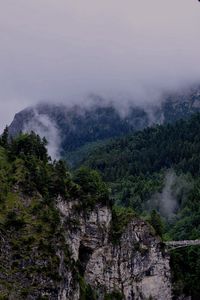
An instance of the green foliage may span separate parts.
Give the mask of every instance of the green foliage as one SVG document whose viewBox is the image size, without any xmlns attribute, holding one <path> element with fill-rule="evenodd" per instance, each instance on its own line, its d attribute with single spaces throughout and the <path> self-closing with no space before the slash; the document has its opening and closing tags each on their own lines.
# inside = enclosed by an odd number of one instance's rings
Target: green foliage
<svg viewBox="0 0 200 300">
<path fill-rule="evenodd" d="M 179 295 L 183 293 L 187 295 L 191 295 L 193 299 L 200 299 L 200 290 L 199 286 L 200 276 L 199 268 L 200 264 L 200 250 L 198 246 L 194 246 L 184 249 L 179 249 L 172 251 L 171 256 L 171 264 L 174 286 L 174 291 L 175 295 Z M 199 239 L 200 237 L 200 185 L 200 181 L 198 177 L 194 183 L 193 187 L 190 192 L 186 200 L 183 204 L 181 209 L 177 216 L 177 220 L 169 229 L 169 234 L 172 239 L 176 240 Z"/>
<path fill-rule="evenodd" d="M 0 242 L 1 249 L 0 258 L 1 266 L 0 293 L 7 290 L 7 286 L 2 280 L 3 277 L 9 282 L 11 286 L 8 290 L 9 298 L 13 293 L 17 299 L 25 299 L 30 295 L 34 295 L 34 290 L 42 291 L 41 279 L 44 280 L 50 291 L 54 290 L 57 283 L 61 280 L 59 276 L 59 266 L 60 262 L 57 253 L 58 249 L 66 248 L 67 247 L 62 239 L 62 231 L 60 227 L 60 220 L 56 209 L 53 203 L 45 203 L 42 197 L 38 195 L 30 197 L 20 192 L 9 192 L 5 197 L 5 201 L 0 203 L 0 229 L 2 238 Z M 30 276 L 35 279 L 30 281 Z M 54 286 L 50 283 L 54 280 Z"/>
<path fill-rule="evenodd" d="M 86 283 L 84 278 L 80 276 L 79 275 L 79 279 L 80 293 L 80 300 L 97 300 L 97 298 L 95 294 L 96 294 L 94 290 L 91 287 L 91 286 Z"/>
<path fill-rule="evenodd" d="M 42 161 L 46 162 L 48 161 L 47 148 L 46 150 L 47 141 L 44 139 L 41 140 L 40 136 L 36 134 L 33 132 L 29 133 L 31 134 L 25 133 L 26 134 L 21 134 L 14 139 L 11 143 L 9 149 L 10 147 L 10 153 L 11 157 L 17 156 L 18 158 L 20 157 L 24 158 L 24 157 L 28 158 L 32 158 L 34 157 Z"/>
<path fill-rule="evenodd" d="M 131 220 L 133 220 L 136 216 L 135 212 L 130 208 L 126 208 L 115 206 L 112 209 L 112 219 L 111 238 L 112 242 L 115 244 L 119 243 L 122 233 L 123 235 L 124 230 Z"/>
<path fill-rule="evenodd" d="M 67 158 L 71 158 L 72 151 L 79 149 L 83 146 L 91 143 L 96 142 L 110 138 L 120 136 L 138 129 L 144 128 L 148 122 L 145 114 L 143 110 L 137 109 L 133 110 L 128 118 L 129 120 L 121 118 L 117 111 L 113 107 L 94 107 L 90 110 L 85 110 L 83 114 L 76 110 L 70 111 L 68 115 L 66 121 L 66 111 L 64 110 L 58 112 L 57 118 L 58 122 L 57 123 L 63 136 L 62 147 L 64 150 Z M 138 118 L 142 118 L 142 123 L 138 122 Z M 71 125 L 74 128 L 71 131 Z M 53 116 L 55 119 L 55 111 Z"/>
<path fill-rule="evenodd" d="M 126 177 L 121 180 L 115 182 L 109 183 L 112 192 L 112 196 L 114 199 L 117 205 L 122 205 L 126 207 L 131 207 L 139 213 L 143 212 L 146 208 L 146 200 L 149 200 L 153 194 L 161 190 L 163 185 L 164 174 L 160 173 L 155 173 L 155 174 L 147 176 L 142 175 L 138 176 L 130 176 Z"/>
<path fill-rule="evenodd" d="M 174 292 L 175 296 L 179 296 L 181 294 L 189 295 L 192 296 L 192 299 L 199 299 L 200 293 L 199 279 L 200 277 L 200 250 L 198 246 L 192 246 L 190 247 L 185 249 L 175 250 L 171 253 L 171 261 L 172 277 L 174 284 Z"/>
<path fill-rule="evenodd" d="M 18 217 L 15 211 L 11 211 L 6 215 L 6 219 L 4 225 L 5 229 L 7 230 L 11 229 L 18 230 L 22 229 L 25 224 L 24 220 L 23 219 L 23 218 Z"/>
<path fill-rule="evenodd" d="M 0 245 L 1 250 L 0 254 L 1 270 L 0 287 L 0 294 L 10 297 L 14 294 L 16 299 L 25 299 L 31 297 L 35 299 L 44 298 L 42 294 L 46 289 L 47 293 L 47 299 L 49 299 L 49 293 L 55 296 L 62 279 L 60 275 L 60 258 L 58 253 L 63 253 L 63 261 L 62 272 L 66 271 L 67 268 L 71 268 L 73 272 L 78 272 L 75 268 L 66 244 L 59 214 L 55 204 L 58 196 L 61 196 L 65 201 L 69 201 L 80 199 L 80 205 L 81 209 L 91 207 L 99 203 L 107 203 L 109 199 L 108 190 L 98 173 L 94 171 L 84 169 L 77 171 L 73 181 L 72 177 L 69 173 L 66 164 L 62 161 L 56 161 L 52 162 L 48 156 L 46 148 L 46 141 L 33 133 L 27 134 L 22 134 L 0 147 L 0 230 L 1 234 Z M 90 286 L 82 286 L 83 293 L 80 299 L 96 299 L 94 294 Z"/>
<path fill-rule="evenodd" d="M 59 195 L 66 197 L 68 196 L 67 192 L 73 185 L 71 178 L 67 170 L 66 164 L 62 161 L 56 161 L 52 163 L 48 155 L 46 147 L 47 141 L 41 138 L 33 132 L 29 134 L 21 134 L 14 139 L 10 140 L 6 147 L 0 147 L 0 187 L 4 188 L 5 190 L 10 188 L 14 185 L 22 189 L 25 194 L 33 195 L 36 191 L 46 198 L 52 198 Z"/>
<path fill-rule="evenodd" d="M 152 210 L 150 217 L 150 220 L 149 221 L 151 225 L 152 225 L 155 230 L 156 234 L 157 234 L 161 237 L 162 237 L 164 229 L 164 225 L 159 214 L 155 211 L 157 210 Z"/>
<path fill-rule="evenodd" d="M 163 126 L 156 126 L 152 128 L 148 128 L 140 132 L 110 141 L 103 144 L 88 154 L 87 159 L 82 161 L 83 164 L 101 172 L 104 180 L 111 186 L 114 199 L 121 202 L 124 205 L 131 206 L 139 211 L 144 208 L 143 203 L 157 190 L 162 188 L 163 179 L 162 175 L 166 169 L 172 168 L 179 173 L 189 173 L 194 177 L 200 176 L 200 139 L 199 135 L 200 129 L 200 113 L 187 120 L 179 120 L 176 124 Z"/>
<path fill-rule="evenodd" d="M 53 168 L 52 166 L 50 167 L 49 165 L 49 170 L 47 171 L 51 174 L 48 178 L 48 185 L 50 192 L 51 195 L 54 196 L 61 194 L 62 196 L 67 197 L 67 193 L 66 186 L 68 186 L 68 189 L 71 184 L 71 178 L 69 173 L 68 172 L 67 167 L 65 162 L 61 160 L 57 161 L 54 161 L 53 164 Z"/>
<path fill-rule="evenodd" d="M 109 192 L 107 187 L 105 183 L 103 182 L 101 177 L 98 172 L 85 167 L 82 167 L 76 171 L 73 178 L 74 182 L 80 187 L 79 192 L 82 207 L 88 208 L 93 206 L 98 203 L 105 204 L 109 205 Z"/>
<path fill-rule="evenodd" d="M 149 128 L 137 133 L 103 143 L 88 153 L 82 161 L 82 164 L 100 172 L 110 188 L 113 200 L 117 205 L 121 205 L 133 208 L 138 214 L 145 214 L 146 209 L 148 214 L 150 209 L 156 209 L 160 206 L 150 201 L 154 195 L 161 192 L 165 183 L 165 174 L 167 169 L 173 169 L 182 181 L 182 187 L 176 196 L 171 191 L 177 202 L 176 214 L 169 220 L 162 220 L 156 211 L 152 211 L 151 215 L 147 218 L 155 229 L 157 233 L 165 238 L 174 240 L 189 239 L 200 239 L 200 233 L 200 154 L 200 114 L 197 114 L 186 120 L 181 120 L 174 124 Z M 199 252 L 195 250 L 195 255 L 190 251 L 186 249 L 185 252 L 181 249 L 175 257 L 172 266 L 174 273 L 174 280 L 176 288 L 176 293 L 182 294 L 182 291 L 195 295 L 196 299 L 200 298 L 200 293 L 197 282 L 200 282 L 200 275 L 194 266 L 199 264 Z M 120 225 L 114 232 L 119 232 L 119 236 L 113 239 L 118 240 L 120 236 Z M 179 189 L 174 182 L 174 189 Z M 184 254 L 189 258 L 184 261 Z M 180 268 L 175 266 L 180 264 Z"/>
<path fill-rule="evenodd" d="M 186 196 L 178 199 L 179 207 L 176 215 L 171 223 L 166 224 L 164 228 L 160 217 L 156 211 L 151 212 L 150 221 L 157 234 L 167 236 L 172 239 L 195 239 L 200 237 L 200 182 L 199 178 L 200 172 L 200 115 L 197 115 L 186 121 L 180 121 L 174 125 L 160 126 L 149 128 L 141 132 L 108 142 L 95 148 L 87 156 L 87 160 L 83 162 L 85 166 L 77 170 L 72 178 L 67 168 L 63 161 L 51 162 L 47 153 L 45 140 L 41 140 L 39 136 L 33 133 L 29 134 L 22 134 L 15 139 L 9 141 L 6 130 L 0 142 L 0 231 L 8 233 L 11 247 L 10 251 L 15 258 L 12 262 L 8 276 L 17 273 L 21 261 L 25 264 L 24 273 L 25 279 L 30 273 L 38 275 L 42 272 L 46 277 L 55 279 L 59 281 L 58 267 L 59 265 L 56 254 L 56 244 L 63 245 L 62 234 L 59 230 L 60 220 L 54 206 L 54 199 L 60 195 L 66 199 L 79 199 L 78 209 L 87 211 L 97 204 L 109 204 L 109 189 L 102 179 L 106 180 L 110 188 L 113 199 L 119 205 L 123 204 L 126 208 L 113 207 L 113 221 L 111 231 L 111 238 L 114 243 L 118 243 L 125 228 L 135 215 L 134 210 L 141 214 L 145 209 L 147 202 L 155 192 L 159 192 L 163 189 L 165 171 L 172 167 L 179 175 L 186 174 L 191 178 L 192 185 Z M 175 292 L 178 296 L 182 292 L 194 295 L 194 299 L 200 297 L 198 283 L 200 279 L 199 269 L 200 253 L 196 246 L 189 249 L 174 251 L 172 257 L 173 278 L 175 285 Z M 95 299 L 95 296 L 89 286 L 82 282 L 82 299 Z M 29 257 L 31 249 L 36 249 L 40 255 L 38 265 L 30 265 Z M 31 199 L 31 203 L 23 201 L 23 195 Z M 48 257 L 48 262 L 45 266 L 40 263 Z M 115 299 L 116 295 L 112 294 L 108 299 Z M 17 257 L 20 251 L 22 257 Z M 126 207 L 133 207 L 133 211 Z M 25 292 L 27 287 L 23 287 Z"/>
<path fill-rule="evenodd" d="M 9 147 L 8 146 L 9 132 L 8 126 L 6 126 L 1 137 L 0 138 L 0 146 L 4 147 L 5 148 Z"/>
<path fill-rule="evenodd" d="M 105 296 L 104 300 L 123 300 L 124 298 L 120 292 L 116 291 L 113 292 L 105 295 Z"/>
</svg>

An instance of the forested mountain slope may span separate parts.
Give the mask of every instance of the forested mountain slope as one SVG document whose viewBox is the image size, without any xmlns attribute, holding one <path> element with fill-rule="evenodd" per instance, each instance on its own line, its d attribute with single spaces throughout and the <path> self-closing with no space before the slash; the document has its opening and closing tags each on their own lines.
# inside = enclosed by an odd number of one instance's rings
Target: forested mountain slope
<svg viewBox="0 0 200 300">
<path fill-rule="evenodd" d="M 200 114 L 196 114 L 187 120 L 181 120 L 174 124 L 161 125 L 145 129 L 132 135 L 127 135 L 121 138 L 111 140 L 95 148 L 95 151 L 91 151 L 81 163 L 85 164 L 101 172 L 104 179 L 108 182 L 117 182 L 122 181 L 126 178 L 147 177 L 151 178 L 154 175 L 161 171 L 172 168 L 178 172 L 188 173 L 196 179 L 200 174 L 200 118 Z"/>
<path fill-rule="evenodd" d="M 82 164 L 99 171 L 110 187 L 112 192 L 113 200 L 120 205 L 131 207 L 139 213 L 143 215 L 148 214 L 154 209 L 160 213 L 163 219 L 165 225 L 163 231 L 165 238 L 178 239 L 196 239 L 200 238 L 200 129 L 200 114 L 196 114 L 186 120 L 180 120 L 174 124 L 162 125 L 149 128 L 135 134 L 112 140 L 97 147 L 87 155 L 83 158 Z M 190 249 L 175 251 L 172 262 L 175 266 L 175 277 L 177 281 L 177 294 L 182 289 L 187 293 L 192 294 L 194 299 L 199 299 L 200 295 L 200 291 L 198 287 L 198 283 L 200 279 L 199 267 L 200 259 L 200 251 L 198 247 L 191 247 Z"/>
<path fill-rule="evenodd" d="M 99 97 L 94 97 L 90 104 L 72 107 L 65 105 L 41 104 L 36 107 L 28 108 L 18 113 L 9 128 L 10 135 L 15 135 L 21 131 L 29 131 L 33 130 L 37 132 L 41 135 L 45 135 L 49 142 L 54 144 L 60 154 L 73 162 L 84 153 L 86 152 L 92 143 L 102 141 L 110 138 L 117 137 L 143 129 L 154 124 L 159 124 L 173 122 L 181 118 L 186 118 L 195 112 L 200 111 L 200 87 L 186 90 L 171 94 L 164 95 L 158 104 L 142 106 L 131 105 L 127 107 L 126 112 L 118 104 L 118 110 L 115 105 L 105 100 Z M 73 151 L 80 150 L 77 154 Z"/>
<path fill-rule="evenodd" d="M 0 299 L 11 299 L 20 300 L 24 299 L 77 300 L 104 300 L 135 299 L 142 300 L 152 298 L 162 300 L 171 300 L 171 281 L 169 261 L 169 255 L 166 253 L 160 238 L 149 224 L 140 219 L 133 211 L 112 207 L 109 198 L 108 189 L 97 172 L 84 168 L 78 169 L 72 177 L 61 160 L 52 162 L 47 153 L 45 139 L 41 140 L 35 133 L 18 135 L 15 139 L 9 140 L 7 128 L 0 139 Z"/>
<path fill-rule="evenodd" d="M 121 118 L 119 113 L 113 106 L 103 106 L 94 104 L 87 108 L 77 106 L 70 108 L 64 105 L 42 104 L 32 108 L 28 108 L 17 114 L 9 128 L 10 135 L 16 135 L 21 131 L 32 130 L 36 129 L 40 133 L 46 130 L 47 135 L 51 127 L 55 126 L 57 133 L 60 136 L 61 142 L 60 148 L 65 152 L 72 151 L 88 143 L 109 138 L 114 136 L 115 137 L 146 127 L 149 122 L 148 117 L 143 110 L 136 108 L 130 111 L 130 113 L 125 118 Z M 53 133 L 50 138 L 54 138 Z"/>
<path fill-rule="evenodd" d="M 94 105 L 84 109 L 76 107 L 70 109 L 64 106 L 43 105 L 25 110 L 17 114 L 9 129 L 9 133 L 14 136 L 23 131 L 34 129 L 42 136 L 47 134 L 47 138 L 63 157 L 69 158 L 75 167 L 84 165 L 99 171 L 108 185 L 111 192 L 112 201 L 119 205 L 130 207 L 152 223 L 158 232 L 168 239 L 195 239 L 200 237 L 200 182 L 199 178 L 200 168 L 200 118 L 199 113 L 190 118 L 192 114 L 199 111 L 200 96 L 199 87 L 189 91 L 166 96 L 160 107 L 144 109 L 132 108 L 126 117 L 122 118 L 118 112 L 111 106 Z M 200 255 L 198 247 L 192 247 L 188 249 L 175 251 L 172 256 L 172 265 L 175 295 L 192 295 L 192 299 L 199 299 L 200 295 L 199 285 L 200 275 L 199 271 Z M 32 185 L 37 186 L 38 192 L 43 195 L 43 189 L 50 192 L 52 184 L 50 178 L 54 178 L 54 167 L 49 167 L 50 173 L 46 178 L 46 167 L 41 172 L 33 163 L 36 158 L 29 157 L 26 163 L 31 172 L 24 168 L 24 156 L 21 165 L 21 160 L 16 159 L 17 169 L 17 174 L 10 178 L 21 178 L 22 182 L 26 179 L 24 186 L 28 191 Z M 85 199 L 85 192 L 88 193 L 87 188 L 94 191 L 99 185 L 96 180 L 95 187 L 89 183 L 97 176 L 92 173 L 82 181 L 82 185 L 87 187 L 80 199 Z M 59 193 L 63 186 L 60 180 L 63 176 L 61 171 L 57 177 L 57 183 L 53 185 L 53 193 Z M 67 177 L 73 188 L 68 193 L 73 199 L 74 184 L 71 178 Z M 5 150 L 1 149 L 1 154 L 5 163 Z M 7 180 L 5 175 L 1 181 L 7 184 Z M 63 165 L 55 167 L 62 171 Z M 37 174 L 33 181 L 31 174 Z M 162 125 L 155 126 L 155 123 L 167 125 Z M 153 128 L 146 127 L 154 124 Z M 139 131 L 145 127 L 145 131 Z M 75 199 L 77 191 L 75 187 Z M 90 197 L 89 203 L 93 203 Z M 161 214 L 161 220 L 157 213 Z M 177 120 L 181 120 L 173 125 Z"/>
</svg>

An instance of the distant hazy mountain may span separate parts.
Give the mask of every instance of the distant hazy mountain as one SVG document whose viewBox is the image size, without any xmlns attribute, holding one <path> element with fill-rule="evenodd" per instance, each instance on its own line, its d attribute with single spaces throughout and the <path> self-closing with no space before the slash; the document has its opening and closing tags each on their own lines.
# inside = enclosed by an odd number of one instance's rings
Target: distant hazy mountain
<svg viewBox="0 0 200 300">
<path fill-rule="evenodd" d="M 104 106 L 100 104 L 95 105 L 85 108 L 77 106 L 70 108 L 63 105 L 59 105 L 41 104 L 35 107 L 28 108 L 16 114 L 9 128 L 10 134 L 15 135 L 22 131 L 29 131 L 33 130 L 46 137 L 49 142 L 50 153 L 53 157 L 57 157 L 60 153 L 62 155 L 76 151 L 85 145 L 115 137 L 118 137 L 136 131 L 143 129 L 148 126 L 159 123 L 173 122 L 181 118 L 185 118 L 195 112 L 200 111 L 200 88 L 196 88 L 188 91 L 166 96 L 161 105 L 144 108 L 134 107 L 130 108 L 126 116 L 122 117 L 119 111 L 115 109 L 112 105 Z"/>
</svg>

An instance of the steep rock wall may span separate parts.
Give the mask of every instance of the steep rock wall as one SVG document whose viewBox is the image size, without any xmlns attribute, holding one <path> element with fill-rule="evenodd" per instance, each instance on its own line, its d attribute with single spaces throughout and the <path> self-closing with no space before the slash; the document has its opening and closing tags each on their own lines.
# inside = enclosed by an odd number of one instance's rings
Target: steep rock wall
<svg viewBox="0 0 200 300">
<path fill-rule="evenodd" d="M 70 250 L 74 262 L 79 264 L 79 269 L 86 282 L 95 290 L 99 300 L 103 300 L 106 294 L 110 294 L 116 291 L 122 295 L 126 300 L 147 300 L 151 299 L 164 300 L 168 300 L 172 299 L 171 292 L 169 257 L 165 252 L 161 242 L 152 231 L 151 227 L 141 220 L 137 218 L 133 219 L 124 231 L 118 243 L 114 245 L 111 239 L 111 229 L 112 215 L 111 210 L 107 207 L 97 206 L 87 214 L 82 212 L 78 214 L 76 203 L 66 203 L 59 199 L 58 204 L 66 234 L 65 238 Z M 80 296 L 80 291 L 78 286 L 72 291 L 66 290 L 60 298 L 61 300 L 68 299 L 78 300 Z"/>
</svg>

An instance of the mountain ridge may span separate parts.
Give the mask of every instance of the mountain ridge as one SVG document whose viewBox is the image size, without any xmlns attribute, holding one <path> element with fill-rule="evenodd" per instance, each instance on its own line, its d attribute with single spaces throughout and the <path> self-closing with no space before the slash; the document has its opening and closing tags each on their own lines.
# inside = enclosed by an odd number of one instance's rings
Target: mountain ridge
<svg viewBox="0 0 200 300">
<path fill-rule="evenodd" d="M 22 131 L 35 131 L 42 135 L 46 135 L 47 139 L 51 140 L 52 144 L 52 148 L 57 146 L 57 152 L 63 157 L 70 153 L 79 149 L 85 145 L 95 142 L 97 142 L 112 138 L 119 137 L 145 128 L 157 124 L 170 123 L 182 118 L 186 118 L 196 112 L 200 111 L 200 88 L 198 87 L 193 89 L 182 92 L 166 95 L 163 99 L 160 105 L 149 105 L 144 108 L 134 105 L 127 110 L 127 114 L 122 117 L 119 110 L 116 109 L 115 105 L 107 103 L 107 105 L 105 100 L 100 101 L 99 98 L 94 98 L 92 104 L 79 106 L 77 105 L 72 107 L 62 104 L 39 104 L 38 106 L 28 108 L 16 114 L 13 121 L 8 128 L 11 135 L 15 135 Z"/>
</svg>

